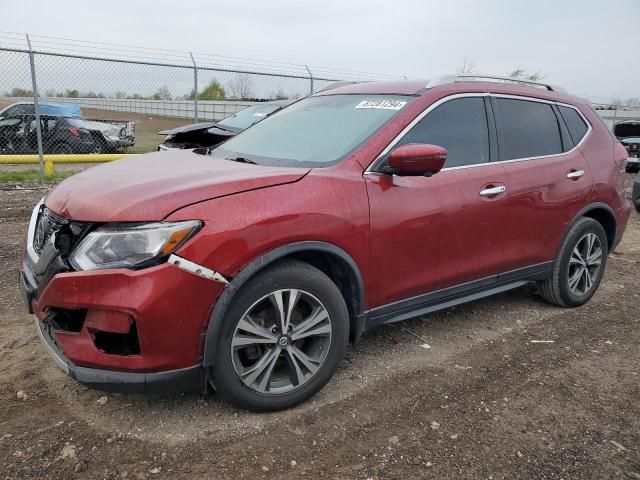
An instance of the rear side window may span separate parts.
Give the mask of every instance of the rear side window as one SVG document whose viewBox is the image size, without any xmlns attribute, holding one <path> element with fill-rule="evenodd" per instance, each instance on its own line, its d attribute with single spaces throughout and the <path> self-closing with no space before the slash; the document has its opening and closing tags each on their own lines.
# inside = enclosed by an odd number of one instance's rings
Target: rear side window
<svg viewBox="0 0 640 480">
<path fill-rule="evenodd" d="M 489 162 L 489 137 L 486 113 L 483 97 L 469 97 L 447 101 L 430 112 L 401 139 L 396 146 L 413 143 L 434 144 L 445 148 L 448 152 L 445 168 L 485 163 Z"/>
<path fill-rule="evenodd" d="M 566 124 L 574 144 L 577 145 L 582 139 L 588 131 L 588 126 L 576 110 L 570 107 L 558 106 L 560 112 Z"/>
<path fill-rule="evenodd" d="M 495 103 L 500 125 L 499 129 L 500 151 L 501 160 L 508 160 L 558 154 L 563 151 L 558 121 L 551 105 L 533 101 L 502 98 L 496 98 Z"/>
</svg>

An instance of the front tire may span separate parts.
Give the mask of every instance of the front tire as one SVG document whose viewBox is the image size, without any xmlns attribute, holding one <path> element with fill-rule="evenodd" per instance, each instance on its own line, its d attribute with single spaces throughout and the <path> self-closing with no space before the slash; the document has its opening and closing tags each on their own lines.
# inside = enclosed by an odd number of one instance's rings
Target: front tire
<svg viewBox="0 0 640 480">
<path fill-rule="evenodd" d="M 608 251 L 608 243 L 606 234 L 601 224 L 594 219 L 584 217 L 574 223 L 567 234 L 554 264 L 552 276 L 548 279 L 539 283 L 539 291 L 543 298 L 550 303 L 564 307 L 576 307 L 585 304 L 595 293 L 600 283 L 605 270 Z"/>
<path fill-rule="evenodd" d="M 210 372 L 216 390 L 222 398 L 239 407 L 255 411 L 269 411 L 289 408 L 311 397 L 324 386 L 336 371 L 345 354 L 349 333 L 349 318 L 345 301 L 335 283 L 321 271 L 306 263 L 294 260 L 287 260 L 258 273 L 243 286 L 234 299 L 225 315 L 216 350 L 216 361 Z"/>
</svg>

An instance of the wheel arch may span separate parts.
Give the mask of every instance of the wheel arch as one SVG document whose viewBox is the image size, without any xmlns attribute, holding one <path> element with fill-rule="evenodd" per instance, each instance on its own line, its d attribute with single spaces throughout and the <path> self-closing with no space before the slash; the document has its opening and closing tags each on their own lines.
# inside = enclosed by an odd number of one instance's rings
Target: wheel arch
<svg viewBox="0 0 640 480">
<path fill-rule="evenodd" d="M 353 342 L 357 341 L 364 329 L 364 317 L 365 299 L 364 285 L 361 273 L 357 264 L 349 254 L 341 248 L 333 244 L 319 241 L 302 241 L 275 248 L 249 263 L 230 281 L 216 302 L 211 315 L 204 339 L 203 360 L 203 366 L 208 367 L 214 364 L 216 344 L 218 336 L 225 314 L 235 295 L 245 283 L 257 273 L 266 267 L 284 259 L 291 258 L 306 262 L 324 272 L 336 283 L 344 298 L 349 311 L 350 325 L 350 337 Z"/>
<path fill-rule="evenodd" d="M 615 246 L 617 227 L 617 221 L 613 209 L 607 204 L 600 202 L 596 202 L 588 205 L 577 213 L 569 224 L 563 238 L 564 239 L 575 222 L 581 218 L 591 218 L 599 222 L 604 229 L 607 236 L 608 252 L 612 251 Z"/>
</svg>

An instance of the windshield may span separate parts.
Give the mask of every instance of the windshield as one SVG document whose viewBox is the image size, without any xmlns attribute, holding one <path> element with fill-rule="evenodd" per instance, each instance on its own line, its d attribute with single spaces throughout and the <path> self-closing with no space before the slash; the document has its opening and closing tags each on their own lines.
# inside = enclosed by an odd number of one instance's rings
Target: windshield
<svg viewBox="0 0 640 480">
<path fill-rule="evenodd" d="M 263 119 L 270 114 L 283 107 L 281 105 L 271 104 L 267 104 L 263 105 L 259 105 L 248 107 L 240 111 L 235 114 L 225 118 L 217 123 L 219 125 L 243 130 Z"/>
<path fill-rule="evenodd" d="M 384 95 L 330 95 L 304 98 L 229 140 L 212 152 L 217 156 L 234 159 L 239 158 L 247 159 L 259 164 L 286 166 L 304 166 L 319 167 L 334 164 L 352 151 L 407 105 L 415 97 Z"/>
</svg>

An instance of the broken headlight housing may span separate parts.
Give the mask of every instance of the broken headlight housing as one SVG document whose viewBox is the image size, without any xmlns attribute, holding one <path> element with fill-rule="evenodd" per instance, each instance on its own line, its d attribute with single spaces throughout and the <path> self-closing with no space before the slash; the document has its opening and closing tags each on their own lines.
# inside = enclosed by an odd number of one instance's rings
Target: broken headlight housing
<svg viewBox="0 0 640 480">
<path fill-rule="evenodd" d="M 147 266 L 167 257 L 196 232 L 203 225 L 198 221 L 187 221 L 183 222 L 164 222 L 129 225 L 106 225 L 95 230 L 87 235 L 75 249 L 69 259 L 72 266 L 77 270 L 88 270 L 118 268 L 137 268 Z"/>
</svg>

